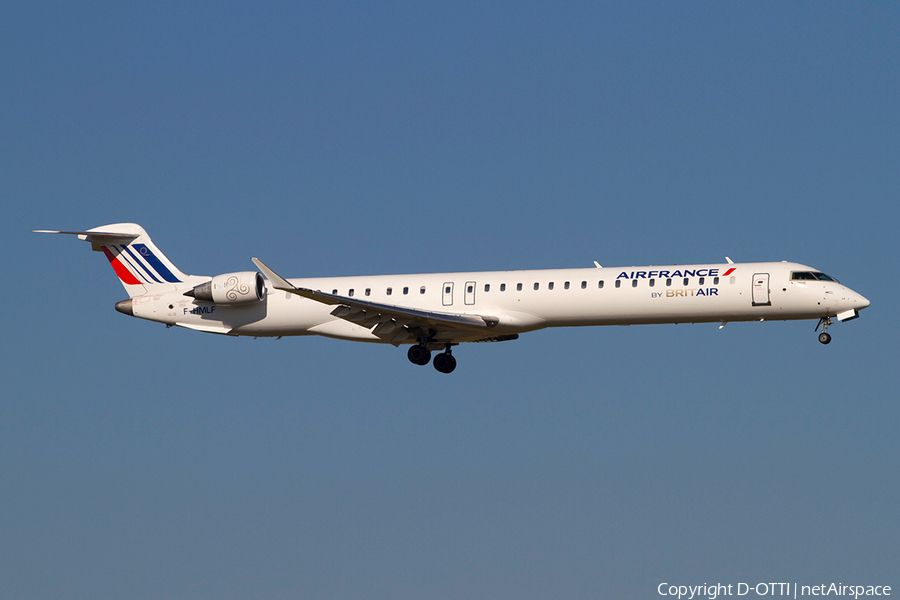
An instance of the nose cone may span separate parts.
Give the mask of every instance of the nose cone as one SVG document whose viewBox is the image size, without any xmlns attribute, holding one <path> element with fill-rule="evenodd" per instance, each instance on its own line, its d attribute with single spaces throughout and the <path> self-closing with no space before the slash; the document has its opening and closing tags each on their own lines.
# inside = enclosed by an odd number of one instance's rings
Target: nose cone
<svg viewBox="0 0 900 600">
<path fill-rule="evenodd" d="M 853 300 L 853 305 L 855 309 L 860 310 L 869 306 L 871 302 L 867 298 L 857 293 Z"/>
</svg>

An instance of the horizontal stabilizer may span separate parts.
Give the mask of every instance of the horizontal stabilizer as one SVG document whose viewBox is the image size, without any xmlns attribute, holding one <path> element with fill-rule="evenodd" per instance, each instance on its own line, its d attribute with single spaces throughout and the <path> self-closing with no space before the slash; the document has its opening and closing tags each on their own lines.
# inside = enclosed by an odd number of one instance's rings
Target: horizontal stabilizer
<svg viewBox="0 0 900 600">
<path fill-rule="evenodd" d="M 68 231 L 46 230 L 32 230 L 36 233 L 61 234 L 66 235 L 76 235 L 80 239 L 95 243 L 101 242 L 106 243 L 113 243 L 116 241 L 129 241 L 135 239 L 140 236 L 140 233 L 130 232 L 111 232 L 89 231 Z"/>
</svg>

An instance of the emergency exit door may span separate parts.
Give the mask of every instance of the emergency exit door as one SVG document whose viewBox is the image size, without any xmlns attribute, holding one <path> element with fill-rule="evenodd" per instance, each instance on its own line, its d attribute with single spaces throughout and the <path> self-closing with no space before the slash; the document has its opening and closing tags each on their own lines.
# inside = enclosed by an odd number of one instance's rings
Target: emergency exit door
<svg viewBox="0 0 900 600">
<path fill-rule="evenodd" d="M 476 282 L 472 281 L 468 281 L 465 285 L 466 285 L 465 292 L 465 305 L 474 305 L 475 301 L 475 292 Z"/>
<path fill-rule="evenodd" d="M 752 298 L 752 306 L 767 306 L 771 305 L 770 299 L 769 282 L 769 274 L 765 273 L 758 273 L 753 275 Z"/>
<path fill-rule="evenodd" d="M 453 302 L 453 289 L 454 285 L 453 282 L 447 282 L 443 284 L 443 291 L 442 298 L 444 306 L 452 306 Z"/>
</svg>

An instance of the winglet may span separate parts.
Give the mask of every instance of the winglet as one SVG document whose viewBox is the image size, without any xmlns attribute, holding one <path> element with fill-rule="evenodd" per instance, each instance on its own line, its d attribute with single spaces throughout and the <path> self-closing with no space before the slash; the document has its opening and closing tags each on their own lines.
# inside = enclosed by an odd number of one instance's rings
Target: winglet
<svg viewBox="0 0 900 600">
<path fill-rule="evenodd" d="M 287 291 L 294 291 L 298 289 L 289 282 L 276 273 L 261 261 L 257 258 L 253 257 L 252 259 L 253 262 L 272 284 L 275 289 Z"/>
</svg>

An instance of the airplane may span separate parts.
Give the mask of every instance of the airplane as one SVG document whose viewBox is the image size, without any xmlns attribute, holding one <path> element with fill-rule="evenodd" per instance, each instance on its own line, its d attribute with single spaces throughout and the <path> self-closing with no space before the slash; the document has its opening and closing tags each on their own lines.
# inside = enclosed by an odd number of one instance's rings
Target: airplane
<svg viewBox="0 0 900 600">
<path fill-rule="evenodd" d="M 34 230 L 38 233 L 75 235 L 105 254 L 130 298 L 116 303 L 115 309 L 130 316 L 198 331 L 234 336 L 273 337 L 315 335 L 354 341 L 408 345 L 408 359 L 417 366 L 432 363 L 437 372 L 450 373 L 457 367 L 451 348 L 465 342 L 497 342 L 517 339 L 520 334 L 549 327 L 718 322 L 749 321 L 816 319 L 821 344 L 832 342 L 828 329 L 834 320 L 850 321 L 871 303 L 866 298 L 815 268 L 792 262 L 735 263 L 683 265 L 605 268 L 596 263 L 588 268 L 285 279 L 257 258 L 251 258 L 258 270 L 208 276 L 184 275 L 154 244 L 141 226 L 124 222 L 81 231 Z"/>
</svg>

